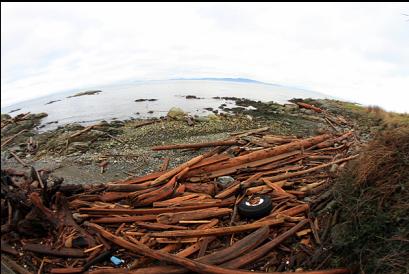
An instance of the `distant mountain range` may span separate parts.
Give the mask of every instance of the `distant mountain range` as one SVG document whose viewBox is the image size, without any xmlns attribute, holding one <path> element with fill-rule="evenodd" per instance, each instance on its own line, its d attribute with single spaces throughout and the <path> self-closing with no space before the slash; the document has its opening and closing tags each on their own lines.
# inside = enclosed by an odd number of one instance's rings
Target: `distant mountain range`
<svg viewBox="0 0 409 274">
<path fill-rule="evenodd" d="M 203 78 L 179 78 L 169 79 L 172 80 L 204 80 L 221 81 L 236 82 L 247 83 L 251 83 L 264 84 L 269 85 L 280 86 L 280 85 L 263 82 L 251 79 L 245 78 L 222 78 L 210 77 L 207 77 Z"/>
</svg>

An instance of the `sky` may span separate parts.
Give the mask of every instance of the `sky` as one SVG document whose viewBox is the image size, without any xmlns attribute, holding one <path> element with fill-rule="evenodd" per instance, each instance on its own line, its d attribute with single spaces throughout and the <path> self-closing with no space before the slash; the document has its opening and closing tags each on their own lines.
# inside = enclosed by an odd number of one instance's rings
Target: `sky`
<svg viewBox="0 0 409 274">
<path fill-rule="evenodd" d="M 1 3 L 1 105 L 3 106 L 61 91 L 94 87 L 129 80 L 159 80 L 176 78 L 221 77 L 242 77 L 272 83 L 308 89 L 367 105 L 378 105 L 388 110 L 409 113 L 409 15 L 409 3 Z"/>
</svg>

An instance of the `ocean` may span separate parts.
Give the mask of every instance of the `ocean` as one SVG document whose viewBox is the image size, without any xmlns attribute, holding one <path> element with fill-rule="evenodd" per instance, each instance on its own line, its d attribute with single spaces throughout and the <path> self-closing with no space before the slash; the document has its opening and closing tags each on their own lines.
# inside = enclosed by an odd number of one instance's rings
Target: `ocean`
<svg viewBox="0 0 409 274">
<path fill-rule="evenodd" d="M 84 90 L 73 91 L 54 94 L 48 96 L 27 101 L 8 106 L 1 109 L 1 113 L 8 113 L 13 110 L 20 109 L 9 114 L 13 116 L 28 112 L 34 113 L 45 112 L 49 115 L 41 121 L 45 126 L 40 131 L 50 130 L 63 125 L 76 122 L 85 125 L 91 124 L 103 120 L 110 121 L 114 119 L 120 120 L 158 117 L 165 116 L 169 109 L 173 107 L 179 107 L 190 114 L 202 116 L 211 113 L 204 108 L 218 109 L 220 105 L 225 104 L 227 109 L 236 106 L 233 100 L 217 99 L 213 97 L 233 97 L 244 98 L 266 102 L 271 101 L 282 104 L 287 103 L 290 98 L 329 98 L 331 97 L 318 92 L 242 79 L 201 79 L 199 80 L 179 80 L 147 81 L 98 87 L 97 89 L 103 91 L 98 94 L 66 98 Z M 144 101 L 134 102 L 138 99 L 157 99 L 153 101 Z M 196 96 L 201 99 L 186 99 L 188 95 Z M 46 104 L 54 100 L 58 101 L 50 104 Z"/>
</svg>

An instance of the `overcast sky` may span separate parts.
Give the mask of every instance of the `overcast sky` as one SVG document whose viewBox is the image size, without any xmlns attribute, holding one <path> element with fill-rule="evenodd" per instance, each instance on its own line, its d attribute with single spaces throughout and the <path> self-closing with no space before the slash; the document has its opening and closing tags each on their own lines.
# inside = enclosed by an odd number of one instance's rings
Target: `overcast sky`
<svg viewBox="0 0 409 274">
<path fill-rule="evenodd" d="M 51 93 L 72 89 L 79 89 L 112 83 L 123 80 L 155 80 L 184 77 L 245 77 L 267 82 L 305 88 L 366 104 L 379 105 L 389 110 L 409 112 L 409 20 L 402 13 L 409 14 L 409 3 L 332 3 L 328 4 L 274 3 L 255 4 L 251 3 L 150 4 L 130 3 L 42 3 L 1 3 L 1 88 L 2 106 Z"/>
</svg>

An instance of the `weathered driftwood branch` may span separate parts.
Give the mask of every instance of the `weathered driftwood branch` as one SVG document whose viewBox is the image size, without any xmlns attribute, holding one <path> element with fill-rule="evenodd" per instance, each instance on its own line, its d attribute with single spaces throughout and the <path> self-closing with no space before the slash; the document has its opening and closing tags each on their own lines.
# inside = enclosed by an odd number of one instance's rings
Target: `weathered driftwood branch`
<svg viewBox="0 0 409 274">
<path fill-rule="evenodd" d="M 228 206 L 234 204 L 235 200 L 234 198 L 230 198 L 224 200 L 220 202 L 216 202 L 204 204 L 200 204 L 192 206 L 179 207 L 169 208 L 149 208 L 137 209 L 115 208 L 80 208 L 78 212 L 90 214 L 107 215 L 116 215 L 120 214 L 133 215 L 157 214 L 168 212 L 178 212 L 187 211 L 205 208 L 214 207 L 219 207 Z"/>
<path fill-rule="evenodd" d="M 77 258 L 86 257 L 87 255 L 88 254 L 84 253 L 82 249 L 74 248 L 68 248 L 64 247 L 57 249 L 53 249 L 41 244 L 27 244 L 23 246 L 23 250 L 29 251 L 50 256 L 63 257 L 73 257 Z"/>
<path fill-rule="evenodd" d="M 245 255 L 232 260 L 221 265 L 227 268 L 239 268 L 248 264 L 260 258 L 269 252 L 273 248 L 291 236 L 304 226 L 304 225 L 308 223 L 308 220 L 304 220 L 289 230 L 260 247 Z"/>
<path fill-rule="evenodd" d="M 190 144 L 191 143 L 181 144 L 168 145 L 158 146 L 152 147 L 152 150 L 161 150 L 182 149 L 194 149 L 207 147 L 228 146 L 234 145 L 238 145 L 243 144 L 238 140 L 227 140 L 225 141 L 219 141 L 202 143 Z"/>
<path fill-rule="evenodd" d="M 25 167 L 29 167 L 28 166 L 25 162 L 24 163 L 20 157 L 11 151 L 8 152 L 18 161 L 16 162 L 18 162 Z"/>
<path fill-rule="evenodd" d="M 235 226 L 227 227 L 214 228 L 205 230 L 197 230 L 175 231 L 155 232 L 148 234 L 152 237 L 198 237 L 216 235 L 225 235 L 240 232 L 252 230 L 265 226 L 277 225 L 284 222 L 284 218 L 279 218 L 275 219 L 267 220 L 266 221 L 247 224 Z"/>
<path fill-rule="evenodd" d="M 209 264 L 217 265 L 235 258 L 252 250 L 268 238 L 270 230 L 268 226 L 264 226 L 255 231 L 232 245 L 231 246 L 203 257 L 199 258 L 198 261 Z"/>
<path fill-rule="evenodd" d="M 305 149 L 329 139 L 332 135 L 326 134 L 321 135 L 302 140 L 297 141 L 282 145 L 271 148 L 264 149 L 252 152 L 248 154 L 235 157 L 222 162 L 210 165 L 198 170 L 193 170 L 188 173 L 186 177 L 190 177 L 206 172 L 208 173 L 214 171 L 228 168 L 268 158 L 296 150 Z"/>
<path fill-rule="evenodd" d="M 10 258 L 9 257 L 2 254 L 1 257 L 1 261 L 2 265 L 3 263 L 7 266 L 12 270 L 18 273 L 19 274 L 33 274 L 33 273 L 27 270 L 21 266 L 21 265 Z M 3 270 L 3 267 L 2 268 Z"/>
<path fill-rule="evenodd" d="M 73 134 L 68 137 L 68 139 L 71 139 L 80 135 L 89 131 L 95 127 L 97 125 L 90 125 L 92 126 L 88 126 L 81 130 L 80 130 Z"/>
<path fill-rule="evenodd" d="M 271 177 L 264 178 L 271 182 L 275 182 L 284 180 L 290 178 L 302 175 L 313 172 L 317 170 L 322 169 L 329 166 L 354 159 L 358 157 L 360 155 L 356 155 L 333 161 L 329 163 L 324 164 L 301 171 L 283 174 Z"/>
<path fill-rule="evenodd" d="M 22 130 L 10 137 L 1 144 L 1 148 L 2 148 L 8 144 L 12 141 L 17 137 L 23 133 L 29 131 L 26 129 L 24 129 Z"/>
<path fill-rule="evenodd" d="M 93 223 L 125 223 L 141 221 L 149 221 L 156 220 L 157 216 L 155 215 L 143 215 L 141 216 L 137 216 L 117 217 L 112 217 L 100 218 L 92 220 Z"/>
<path fill-rule="evenodd" d="M 157 217 L 157 221 L 160 223 L 167 224 L 174 224 L 180 222 L 178 221 L 187 220 L 199 220 L 226 215 L 231 213 L 233 209 L 225 208 L 207 208 L 209 209 L 204 209 L 192 211 L 185 212 L 169 213 L 165 213 L 161 214 Z"/>
<path fill-rule="evenodd" d="M 301 102 L 296 102 L 297 105 L 302 108 L 309 109 L 310 109 L 318 113 L 321 113 L 322 111 L 323 110 L 313 105 Z"/>
<path fill-rule="evenodd" d="M 153 223 L 139 222 L 134 223 L 138 226 L 154 230 L 165 230 L 172 229 L 185 230 L 189 229 L 185 226 L 171 225 L 160 223 Z"/>
<path fill-rule="evenodd" d="M 200 176 L 194 177 L 190 177 L 189 180 L 193 182 L 201 181 L 202 177 L 202 176 L 208 178 L 213 178 L 222 176 L 234 173 L 239 170 L 242 169 L 246 169 L 256 167 L 282 160 L 287 158 L 298 154 L 302 152 L 298 149 L 297 151 L 293 151 L 288 153 L 284 153 L 279 155 L 250 162 L 242 164 L 237 165 L 232 167 L 224 168 L 215 171 L 209 172 L 205 172 Z M 219 163 L 222 164 L 224 163 Z M 204 169 L 206 168 L 205 166 Z"/>
<path fill-rule="evenodd" d="M 155 179 L 151 184 L 153 186 L 160 184 L 160 183 L 169 178 L 179 173 L 185 169 L 199 162 L 207 156 L 205 155 L 200 155 L 179 166 L 171 170 L 166 172 L 162 175 Z"/>
<path fill-rule="evenodd" d="M 318 143 L 318 144 L 313 147 L 315 148 L 323 148 L 331 146 L 344 140 L 345 139 L 346 139 L 353 135 L 353 131 L 349 131 L 340 136 L 339 137 L 324 141 L 325 142 Z"/>
<path fill-rule="evenodd" d="M 158 260 L 180 265 L 187 268 L 192 271 L 200 273 L 219 274 L 240 274 L 261 273 L 265 273 L 263 272 L 248 271 L 233 269 L 235 270 L 204 264 L 196 261 L 181 257 L 175 255 L 153 250 L 149 248 L 142 244 L 132 243 L 125 240 L 121 237 L 116 236 L 97 225 L 93 224 L 86 224 L 95 230 L 107 239 L 124 248 L 132 251 Z M 336 270 L 308 272 L 304 272 L 304 274 L 334 274 L 349 273 L 349 271 L 345 269 L 338 269 Z"/>
</svg>

